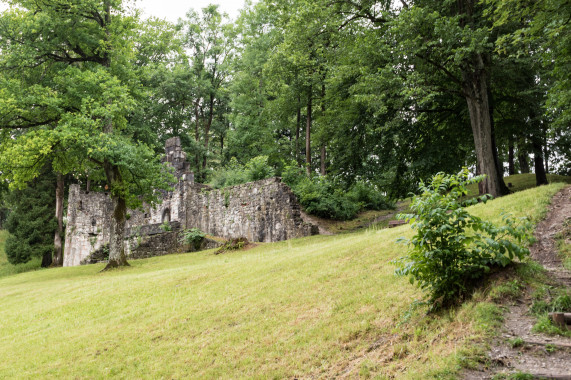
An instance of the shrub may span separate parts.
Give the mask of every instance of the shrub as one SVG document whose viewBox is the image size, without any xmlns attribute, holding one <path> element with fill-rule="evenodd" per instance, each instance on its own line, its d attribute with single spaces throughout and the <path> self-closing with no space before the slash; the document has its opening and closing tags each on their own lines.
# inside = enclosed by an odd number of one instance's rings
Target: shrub
<svg viewBox="0 0 571 380">
<path fill-rule="evenodd" d="M 282 178 L 283 182 L 287 184 L 293 189 L 302 181 L 307 178 L 307 177 L 303 168 L 298 166 L 294 160 L 284 166 L 282 173 Z"/>
<path fill-rule="evenodd" d="M 248 182 L 260 180 L 271 177 L 275 175 L 275 171 L 268 163 L 268 156 L 258 156 L 253 158 L 244 165 L 240 164 L 235 157 L 232 157 L 228 165 L 224 168 L 216 172 L 211 179 L 210 184 L 215 188 L 220 188 L 238 185 Z"/>
<path fill-rule="evenodd" d="M 203 231 L 197 228 L 193 228 L 189 229 L 185 229 L 182 233 L 179 239 L 180 244 L 187 244 L 192 246 L 196 249 L 198 249 L 203 240 L 206 235 Z"/>
<path fill-rule="evenodd" d="M 274 169 L 268 164 L 268 156 L 258 156 L 253 158 L 246 164 L 245 169 L 249 181 L 254 181 L 261 180 L 267 178 L 274 177 L 275 173 Z"/>
<path fill-rule="evenodd" d="M 310 214 L 325 218 L 341 220 L 347 220 L 352 218 L 362 209 L 362 205 L 353 201 L 347 197 L 346 193 L 325 176 L 321 177 L 305 178 L 298 183 L 293 189 L 305 211 Z"/>
<path fill-rule="evenodd" d="M 213 176 L 210 183 L 215 188 L 220 188 L 237 185 L 248 182 L 248 177 L 246 172 L 243 166 L 239 163 L 235 157 L 232 157 L 229 164 L 223 169 L 217 171 Z"/>
<path fill-rule="evenodd" d="M 298 167 L 293 161 L 291 164 L 285 166 L 282 172 L 282 179 L 292 190 L 298 198 L 300 203 L 306 212 L 310 214 L 325 218 L 340 220 L 346 220 L 354 218 L 361 209 L 372 209 L 376 210 L 393 208 L 394 207 L 382 193 L 374 186 L 361 182 L 356 183 L 347 191 L 342 184 L 338 183 L 329 176 L 314 176 L 310 178 L 307 177 L 303 168 Z"/>
<path fill-rule="evenodd" d="M 399 241 L 407 243 L 409 247 L 407 254 L 394 262 L 397 266 L 396 275 L 409 276 L 411 283 L 416 282 L 419 287 L 427 292 L 427 301 L 433 309 L 454 304 L 466 297 L 480 279 L 494 267 L 504 267 L 516 258 L 521 259 L 530 251 L 514 242 L 520 243 L 530 238 L 531 223 L 522 217 L 519 223 L 507 215 L 502 216 L 504 224 L 500 227 L 469 214 L 463 206 L 490 199 L 489 195 L 463 202 L 460 199 L 467 194 L 466 186 L 483 180 L 483 175 L 468 180 L 468 170 L 464 168 L 458 175 L 447 175 L 440 173 L 434 176 L 429 184 L 421 183 L 419 187 L 421 194 L 414 197 L 410 207 L 413 213 L 398 217 L 408 221 L 416 232 L 410 241 L 400 237 Z"/>
<path fill-rule="evenodd" d="M 381 210 L 394 209 L 395 205 L 372 184 L 368 184 L 362 181 L 358 181 L 352 186 L 347 194 L 348 198 L 355 203 L 361 204 L 362 208 L 373 210 Z"/>
</svg>

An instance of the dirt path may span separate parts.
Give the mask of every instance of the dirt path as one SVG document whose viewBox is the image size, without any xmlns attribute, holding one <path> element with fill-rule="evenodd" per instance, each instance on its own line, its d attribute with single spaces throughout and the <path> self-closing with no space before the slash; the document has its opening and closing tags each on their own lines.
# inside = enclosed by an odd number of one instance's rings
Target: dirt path
<svg viewBox="0 0 571 380">
<path fill-rule="evenodd" d="M 534 333 L 530 332 L 536 320 L 529 312 L 533 301 L 528 290 L 509 307 L 505 317 L 502 333 L 492 344 L 491 352 L 488 353 L 491 364 L 491 368 L 479 371 L 469 371 L 464 374 L 464 379 L 490 379 L 499 374 L 513 374 L 518 372 L 532 375 L 538 379 L 571 379 L 571 338 Z M 530 249 L 531 256 L 545 267 L 549 276 L 554 284 L 563 285 L 571 290 L 571 273 L 564 268 L 557 254 L 555 235 L 562 230 L 565 221 L 571 217 L 571 186 L 568 186 L 554 196 L 545 219 L 537 225 L 535 233 L 537 241 Z M 516 338 L 519 343 L 517 347 L 512 347 Z"/>
</svg>

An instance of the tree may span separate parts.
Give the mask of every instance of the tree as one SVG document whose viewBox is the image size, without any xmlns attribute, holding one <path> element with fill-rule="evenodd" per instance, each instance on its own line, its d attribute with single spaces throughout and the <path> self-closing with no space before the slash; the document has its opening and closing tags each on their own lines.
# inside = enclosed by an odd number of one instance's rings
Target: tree
<svg viewBox="0 0 571 380">
<path fill-rule="evenodd" d="M 478 164 L 480 173 L 488 174 L 482 190 L 495 196 L 506 194 L 508 190 L 503 181 L 495 145 L 489 95 L 490 91 L 490 70 L 492 66 L 493 40 L 489 29 L 490 23 L 483 14 L 484 8 L 477 0 L 465 0 L 454 2 L 442 2 L 429 0 L 409 2 L 375 1 L 362 1 L 336 0 L 337 12 L 347 15 L 346 23 L 352 20 L 367 20 L 376 31 L 378 37 L 384 41 L 384 51 L 392 60 L 383 71 L 391 75 L 395 74 L 402 78 L 404 85 L 399 91 L 406 91 L 404 95 L 417 98 L 421 105 L 428 105 L 433 97 L 444 93 L 455 94 L 466 101 Z"/>
<path fill-rule="evenodd" d="M 205 179 L 205 171 L 207 166 L 212 127 L 216 117 L 226 106 L 227 98 L 225 94 L 231 61 L 235 50 L 234 40 L 235 36 L 234 26 L 226 21 L 227 15 L 219 13 L 217 5 L 210 5 L 202 10 L 202 16 L 192 10 L 188 12 L 187 18 L 182 25 L 184 29 L 184 45 L 190 52 L 188 66 L 185 62 L 184 72 L 191 75 L 193 112 L 192 119 L 195 126 L 194 136 L 197 144 L 202 140 L 202 149 L 197 151 L 196 158 L 196 171 L 195 176 L 200 179 Z"/>
<path fill-rule="evenodd" d="M 44 168 L 39 176 L 24 190 L 14 190 L 7 196 L 7 204 L 9 208 L 9 213 L 6 223 L 6 229 L 11 233 L 6 242 L 6 255 L 11 264 L 19 264 L 28 262 L 33 258 L 41 258 L 41 267 L 49 267 L 52 263 L 52 253 L 54 249 L 54 242 L 52 237 L 57 227 L 57 222 L 54 217 L 55 211 L 53 192 L 56 182 L 56 177 L 48 168 Z"/>
<path fill-rule="evenodd" d="M 0 90 L 3 94 L 0 104 L 0 124 L 2 143 L 0 153 L 0 163 L 3 169 L 2 178 L 8 180 L 12 188 L 22 187 L 39 175 L 45 164 L 50 161 L 54 170 L 62 174 L 83 172 L 88 169 L 98 171 L 105 179 L 113 201 L 114 209 L 111 228 L 109 262 L 106 268 L 128 265 L 123 246 L 127 207 L 138 207 L 143 202 L 157 202 L 157 189 L 166 189 L 171 176 L 143 139 L 150 134 L 141 132 L 142 125 L 133 122 L 136 108 L 145 93 L 133 67 L 135 31 L 138 25 L 135 15 L 129 15 L 122 0 L 13 0 L 11 4 L 16 5 L 0 17 Z"/>
</svg>

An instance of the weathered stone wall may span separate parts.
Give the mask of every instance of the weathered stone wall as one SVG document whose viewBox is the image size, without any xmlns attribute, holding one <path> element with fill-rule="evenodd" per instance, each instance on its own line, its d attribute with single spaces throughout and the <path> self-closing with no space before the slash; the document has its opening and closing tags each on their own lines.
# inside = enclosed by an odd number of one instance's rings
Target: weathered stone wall
<svg viewBox="0 0 571 380">
<path fill-rule="evenodd" d="M 178 230 L 196 227 L 211 235 L 227 238 L 246 237 L 249 241 L 260 242 L 279 241 L 318 233 L 317 227 L 301 220 L 299 203 L 287 185 L 283 184 L 278 177 L 218 190 L 214 190 L 204 185 L 193 183 L 193 177 L 178 138 L 167 140 L 165 161 L 173 167 L 178 181 L 174 186 L 173 191 L 163 192 L 163 203 L 153 208 L 147 206 L 140 210 L 128 210 L 126 249 L 128 258 L 148 257 L 177 252 L 186 249 L 178 244 Z M 90 254 L 109 243 L 111 219 L 113 210 L 112 201 L 108 194 L 82 191 L 79 185 L 71 185 L 69 193 L 64 258 L 64 266 L 77 266 L 83 261 L 91 261 Z M 173 233 L 166 233 L 161 228 L 162 222 L 169 222 Z"/>
<path fill-rule="evenodd" d="M 94 251 L 109 243 L 111 219 L 113 210 L 112 200 L 107 193 L 91 192 L 82 191 L 79 185 L 71 185 L 69 190 L 64 257 L 64 266 L 77 266 Z M 145 226 L 140 236 L 153 235 L 158 230 L 163 222 L 178 222 L 184 224 L 186 208 L 186 185 L 193 182 L 193 176 L 186 161 L 186 154 L 182 151 L 179 138 L 173 138 L 166 141 L 164 162 L 168 162 L 174 170 L 174 174 L 177 179 L 172 191 L 163 191 L 162 203 L 153 208 L 146 206 L 142 210 L 128 210 L 126 227 L 128 236 L 133 230 Z M 126 246 L 127 253 L 131 253 L 134 248 L 131 239 Z"/>
<path fill-rule="evenodd" d="M 187 184 L 186 223 L 187 228 L 196 227 L 211 235 L 228 238 L 246 237 L 249 241 L 262 242 L 271 242 L 312 235 L 318 232 L 315 226 L 303 222 L 300 215 L 300 207 L 295 196 L 287 185 L 283 184 L 278 177 L 263 180 L 218 190 L 213 190 L 203 185 L 195 184 Z"/>
<path fill-rule="evenodd" d="M 71 185 L 69 189 L 68 206 L 66 226 L 64 257 L 64 266 L 77 266 L 88 256 L 90 252 L 97 250 L 105 244 L 109 243 L 110 233 L 110 216 L 112 215 L 113 207 L 111 200 L 107 194 L 103 193 L 92 192 L 88 193 L 80 190 L 80 185 Z"/>
</svg>

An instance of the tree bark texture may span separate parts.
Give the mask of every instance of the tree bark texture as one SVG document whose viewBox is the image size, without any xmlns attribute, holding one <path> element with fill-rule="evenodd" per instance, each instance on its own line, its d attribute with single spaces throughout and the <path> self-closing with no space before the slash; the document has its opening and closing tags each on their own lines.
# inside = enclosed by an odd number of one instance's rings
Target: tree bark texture
<svg viewBox="0 0 571 380">
<path fill-rule="evenodd" d="M 530 173 L 530 170 L 527 151 L 521 147 L 521 143 L 518 147 L 518 154 L 517 156 L 521 174 L 526 174 Z"/>
<path fill-rule="evenodd" d="M 297 118 L 296 128 L 295 147 L 295 159 L 299 167 L 300 166 L 301 168 L 300 152 L 300 148 L 299 143 L 300 139 L 301 119 L 301 100 L 299 96 L 298 97 Z"/>
<path fill-rule="evenodd" d="M 490 194 L 495 197 L 504 195 L 507 188 L 503 182 L 503 178 L 499 172 L 494 153 L 494 146 L 492 132 L 492 127 L 488 97 L 487 75 L 484 68 L 483 60 L 480 54 L 475 54 L 474 61 L 474 65 L 475 69 L 471 71 L 465 70 L 463 74 L 464 86 L 474 140 L 477 160 L 482 174 L 486 174 L 487 178 L 483 182 L 483 192 Z"/>
<path fill-rule="evenodd" d="M 515 173 L 515 161 L 514 146 L 513 137 L 509 137 L 509 145 L 508 150 L 509 148 L 508 157 L 508 174 L 510 175 L 514 175 Z"/>
<path fill-rule="evenodd" d="M 54 234 L 54 245 L 52 266 L 62 266 L 63 264 L 62 238 L 63 234 L 63 214 L 64 192 L 64 177 L 61 173 L 57 173 L 56 188 L 56 204 L 55 215 L 57 222 L 57 228 Z"/>
<path fill-rule="evenodd" d="M 320 173 L 323 177 L 327 174 L 326 169 L 326 143 L 322 142 L 320 149 Z M 324 116 L 326 111 L 325 106 L 325 98 L 326 90 L 325 83 L 323 83 L 321 89 L 321 112 L 322 116 Z M 325 77 L 324 76 L 323 81 L 325 81 Z"/>
<path fill-rule="evenodd" d="M 311 135 L 312 113 L 312 90 L 310 86 L 307 107 L 307 112 L 306 135 L 306 170 L 308 178 L 311 174 Z"/>
<path fill-rule="evenodd" d="M 124 239 L 126 219 L 126 201 L 124 197 L 117 193 L 113 193 L 112 197 L 114 209 L 111 220 L 110 233 L 109 258 L 108 263 L 103 271 L 121 266 L 129 266 L 126 257 L 124 247 Z M 105 159 L 103 163 L 103 166 L 107 181 L 112 191 L 117 188 L 122 188 L 123 184 L 123 180 L 118 166 Z M 106 9 L 105 14 L 105 23 L 107 30 L 107 38 L 109 39 L 110 32 L 109 28 L 111 21 L 111 10 L 110 1 L 106 0 L 105 5 Z M 113 120 L 109 117 L 104 120 L 103 132 L 109 134 L 113 134 Z M 105 67 L 111 67 L 111 60 L 107 52 L 105 53 Z"/>
<path fill-rule="evenodd" d="M 543 151 L 543 157 L 545 165 L 545 173 L 548 174 L 549 172 L 549 155 L 548 142 L 546 134 L 546 131 L 544 131 Z"/>
<path fill-rule="evenodd" d="M 210 94 L 209 107 L 209 111 L 208 118 L 206 122 L 204 134 L 204 153 L 203 157 L 202 168 L 203 172 L 205 172 L 207 165 L 207 161 L 209 145 L 209 139 L 210 135 L 209 135 L 213 119 L 214 111 L 214 96 Z"/>
<path fill-rule="evenodd" d="M 126 205 L 126 201 L 121 195 L 112 195 L 113 205 L 113 216 L 111 219 L 110 234 L 109 257 L 108 265 L 103 269 L 106 270 L 122 266 L 129 266 L 126 257 L 124 246 L 124 240 L 126 220 L 126 213 L 127 209 Z M 121 186 L 122 180 L 118 166 L 105 162 L 105 173 L 108 181 L 111 185 L 111 189 Z"/>
<path fill-rule="evenodd" d="M 538 186 L 548 184 L 548 181 L 546 175 L 543 158 L 543 154 L 541 142 L 538 138 L 532 138 L 532 145 L 534 156 L 534 167 L 536 179 L 536 185 Z"/>
</svg>

